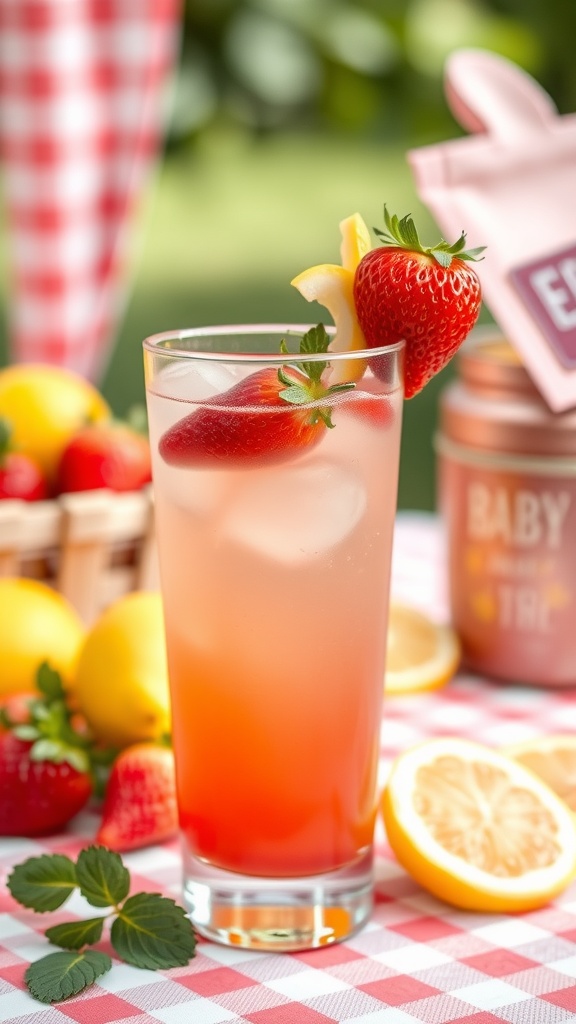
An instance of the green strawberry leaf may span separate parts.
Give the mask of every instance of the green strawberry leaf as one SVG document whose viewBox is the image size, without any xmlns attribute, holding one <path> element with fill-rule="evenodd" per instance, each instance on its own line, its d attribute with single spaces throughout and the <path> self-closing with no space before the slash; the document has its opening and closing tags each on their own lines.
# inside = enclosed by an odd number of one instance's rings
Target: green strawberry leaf
<svg viewBox="0 0 576 1024">
<path fill-rule="evenodd" d="M 7 886 L 13 897 L 23 906 L 41 913 L 55 910 L 62 905 L 78 885 L 75 865 L 71 859 L 61 854 L 47 854 L 28 859 L 14 868 L 7 880 Z"/>
<path fill-rule="evenodd" d="M 279 392 L 279 397 L 291 404 L 298 405 L 302 405 L 310 403 L 311 397 L 308 391 L 300 385 L 296 384 L 290 384 L 288 387 Z"/>
<path fill-rule="evenodd" d="M 50 701 L 65 699 L 65 692 L 60 674 L 49 665 L 48 661 L 43 661 L 38 667 L 36 675 L 36 685 L 38 690 Z"/>
<path fill-rule="evenodd" d="M 67 922 L 48 928 L 44 933 L 47 939 L 52 943 L 68 950 L 79 950 L 86 945 L 91 945 L 99 941 L 102 934 L 105 917 L 96 917 L 91 919 Z"/>
<path fill-rule="evenodd" d="M 136 967 L 154 970 L 186 965 L 194 953 L 196 938 L 190 921 L 182 908 L 173 901 L 158 894 L 142 893 L 127 899 L 113 923 L 110 935 L 112 946 L 120 958 Z"/>
<path fill-rule="evenodd" d="M 319 324 L 309 329 L 302 337 L 300 344 L 300 354 L 312 354 L 327 353 L 330 338 L 323 324 Z M 316 362 L 303 362 L 299 364 L 304 372 L 313 383 L 319 383 L 326 367 L 327 363 L 322 361 Z"/>
<path fill-rule="evenodd" d="M 93 907 L 108 907 L 117 906 L 128 894 L 130 886 L 130 876 L 119 855 L 103 846 L 90 846 L 80 852 L 77 859 L 76 870 L 78 884 L 83 895 Z"/>
<path fill-rule="evenodd" d="M 445 269 L 449 268 L 454 257 L 466 261 L 477 261 L 485 250 L 484 246 L 469 249 L 465 250 L 466 235 L 463 231 L 458 239 L 450 245 L 443 237 L 436 245 L 429 247 L 424 246 L 420 240 L 416 226 L 411 216 L 407 215 L 400 220 L 396 215 L 391 215 L 384 204 L 384 217 L 386 232 L 374 227 L 374 233 L 383 245 L 388 245 L 405 249 L 411 252 L 428 255 L 432 257 Z"/>
<path fill-rule="evenodd" d="M 68 952 L 52 953 L 30 965 L 25 974 L 25 982 L 32 996 L 43 1003 L 57 1002 L 78 994 L 91 984 L 100 976 L 112 968 L 112 959 L 104 953 L 88 950 L 82 953 Z"/>
</svg>

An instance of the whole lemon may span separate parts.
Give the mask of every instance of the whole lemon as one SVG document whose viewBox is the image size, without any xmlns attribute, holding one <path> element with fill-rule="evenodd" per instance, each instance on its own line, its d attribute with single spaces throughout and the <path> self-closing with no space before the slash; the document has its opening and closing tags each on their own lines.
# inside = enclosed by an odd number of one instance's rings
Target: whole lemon
<svg viewBox="0 0 576 1024">
<path fill-rule="evenodd" d="M 49 479 L 53 479 L 63 450 L 72 435 L 83 425 L 111 417 L 111 411 L 105 399 L 93 385 L 81 376 L 65 368 L 41 364 L 16 364 L 0 370 L 0 416 L 9 421 L 12 430 L 11 441 L 14 446 L 34 459 Z"/>
<path fill-rule="evenodd" d="M 70 685 L 74 675 L 77 657 L 85 635 L 85 628 L 79 616 L 69 601 L 45 583 L 36 580 L 13 577 L 0 579 L 0 696 L 34 689 L 37 670 L 42 661 L 46 660 L 61 674 L 65 687 Z"/>
<path fill-rule="evenodd" d="M 137 591 L 117 600 L 104 611 L 89 630 L 79 655 L 75 683 L 75 692 L 79 706 L 97 738 L 109 746 L 123 747 L 139 741 L 157 739 L 170 730 L 170 707 L 162 606 L 160 593 Z"/>
</svg>

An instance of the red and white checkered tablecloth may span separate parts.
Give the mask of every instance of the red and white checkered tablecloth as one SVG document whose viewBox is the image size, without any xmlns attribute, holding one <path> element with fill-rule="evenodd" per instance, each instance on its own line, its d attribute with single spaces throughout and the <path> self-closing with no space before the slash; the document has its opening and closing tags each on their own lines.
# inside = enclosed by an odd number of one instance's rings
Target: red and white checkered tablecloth
<svg viewBox="0 0 576 1024">
<path fill-rule="evenodd" d="M 3 885 L 0 891 L 0 1021 L 4 1024 L 158 1024 L 496 1024 L 556 1024 L 576 1020 L 576 884 L 543 910 L 513 916 L 462 912 L 436 900 L 416 885 L 393 859 L 380 826 L 377 835 L 377 902 L 370 924 L 346 943 L 300 954 L 264 954 L 202 942 L 189 966 L 160 972 L 143 971 L 115 962 L 113 969 L 81 996 L 48 1008 L 32 1000 L 23 987 L 26 965 L 48 952 L 41 931 L 50 924 L 87 911 L 79 896 L 56 914 L 37 916 L 16 906 Z M 460 673 L 443 691 L 387 700 L 382 733 L 382 780 L 392 756 L 427 736 L 457 734 L 496 746 L 546 732 L 576 730 L 576 694 L 508 686 Z M 397 523 L 392 591 L 442 617 L 446 614 L 442 553 L 437 521 L 433 517 L 400 515 Z M 176 842 L 126 855 L 135 886 L 179 897 L 180 857 Z M 89 814 L 79 817 L 70 833 L 42 841 L 0 840 L 1 883 L 12 865 L 29 856 L 60 850 L 73 855 L 94 836 L 95 818 Z"/>
<path fill-rule="evenodd" d="M 7 254 L 9 275 L 8 309 L 10 361 L 47 362 L 73 369 L 96 382 L 102 377 L 127 296 L 139 210 L 163 140 L 167 109 L 167 88 L 173 72 L 179 37 L 181 0 L 0 0 L 0 150 L 2 189 L 8 224 Z"/>
</svg>

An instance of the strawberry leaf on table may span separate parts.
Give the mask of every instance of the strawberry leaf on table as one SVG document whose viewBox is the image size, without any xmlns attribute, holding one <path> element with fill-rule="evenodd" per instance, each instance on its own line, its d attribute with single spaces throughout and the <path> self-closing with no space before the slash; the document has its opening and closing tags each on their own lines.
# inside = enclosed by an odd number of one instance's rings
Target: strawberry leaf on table
<svg viewBox="0 0 576 1024">
<path fill-rule="evenodd" d="M 110 932 L 110 940 L 118 956 L 126 962 L 141 968 L 162 969 L 186 965 L 195 954 L 196 938 L 192 925 L 183 908 L 170 899 L 155 893 L 141 893 L 129 897 L 130 876 L 119 855 L 103 848 L 92 846 L 80 851 L 76 864 L 62 854 L 44 855 L 29 859 L 14 868 L 8 879 L 8 888 L 16 900 L 28 908 L 41 912 L 58 909 L 77 887 L 93 906 L 111 906 L 110 913 L 102 917 L 64 923 L 47 928 L 46 938 L 68 951 L 49 954 L 30 965 L 25 974 L 25 981 L 31 994 L 42 1002 L 56 1002 L 77 994 L 112 967 L 112 959 L 101 952 L 82 948 L 100 940 L 107 917 L 114 917 Z"/>
<path fill-rule="evenodd" d="M 466 236 L 464 231 L 452 245 L 443 239 L 429 247 L 422 245 L 413 218 L 392 216 L 384 206 L 385 231 L 374 229 L 382 244 L 368 252 L 359 263 L 355 273 L 353 293 L 357 317 L 368 347 L 377 347 L 405 340 L 405 396 L 410 399 L 421 390 L 431 378 L 447 364 L 465 339 L 477 320 L 481 304 L 481 289 L 478 275 L 470 264 L 479 259 L 484 247 L 465 249 Z"/>
<path fill-rule="evenodd" d="M 159 453 L 166 463 L 181 467 L 231 465 L 240 464 L 262 465 L 292 457 L 320 441 L 327 427 L 331 427 L 331 399 L 336 393 L 355 387 L 354 383 L 328 385 L 323 383 L 322 376 L 329 360 L 310 360 L 306 356 L 328 353 L 329 336 L 323 325 L 319 324 L 306 332 L 300 340 L 300 353 L 304 358 L 294 366 L 266 367 L 256 371 L 227 390 L 214 396 L 169 428 L 159 441 Z M 289 353 L 283 341 L 280 350 L 283 355 Z"/>
<path fill-rule="evenodd" d="M 97 907 L 111 907 L 116 906 L 128 896 L 130 885 L 130 876 L 119 855 L 103 846 L 90 846 L 79 853 L 76 866 L 77 883 L 82 894 L 91 905 Z"/>
<path fill-rule="evenodd" d="M 79 950 L 87 945 L 91 945 L 99 941 L 102 935 L 105 917 L 96 917 L 85 920 L 65 922 L 48 928 L 45 932 L 46 938 L 53 944 L 68 950 Z"/>
<path fill-rule="evenodd" d="M 31 994 L 38 1000 L 45 1003 L 56 1002 L 77 995 L 112 967 L 112 960 L 108 955 L 94 950 L 87 950 L 81 953 L 73 952 L 59 952 L 53 953 L 31 964 L 26 971 L 24 978 Z"/>
<path fill-rule="evenodd" d="M 141 893 L 128 898 L 112 925 L 110 936 L 114 949 L 124 961 L 138 967 L 154 970 L 186 965 L 194 952 L 196 940 L 189 921 L 183 909 L 172 900 L 157 894 Z"/>
<path fill-rule="evenodd" d="M 11 894 L 22 906 L 40 913 L 57 910 L 67 899 L 78 885 L 75 864 L 70 858 L 62 854 L 47 854 L 29 859 L 14 867 L 6 883 Z"/>
</svg>

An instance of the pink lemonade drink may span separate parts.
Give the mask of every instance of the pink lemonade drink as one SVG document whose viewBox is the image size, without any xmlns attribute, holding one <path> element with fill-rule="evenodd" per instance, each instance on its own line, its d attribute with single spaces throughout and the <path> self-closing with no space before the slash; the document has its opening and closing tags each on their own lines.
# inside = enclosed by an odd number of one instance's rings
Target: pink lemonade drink
<svg viewBox="0 0 576 1024">
<path fill-rule="evenodd" d="M 145 342 L 148 410 L 153 462 L 156 517 L 171 691 L 179 809 L 185 856 L 185 892 L 195 925 L 206 935 L 255 948 L 297 949 L 342 938 L 362 924 L 371 908 L 371 870 L 392 535 L 396 501 L 402 405 L 401 344 L 363 354 L 311 355 L 306 365 L 321 395 L 315 424 L 315 401 L 263 403 L 253 397 L 255 381 L 274 388 L 280 370 L 282 393 L 301 384 L 303 358 L 279 353 L 282 339 L 299 342 L 303 329 L 249 327 L 158 336 Z M 238 450 L 227 429 L 232 421 L 243 442 Z M 350 386 L 330 388 L 330 379 L 347 380 Z"/>
</svg>

